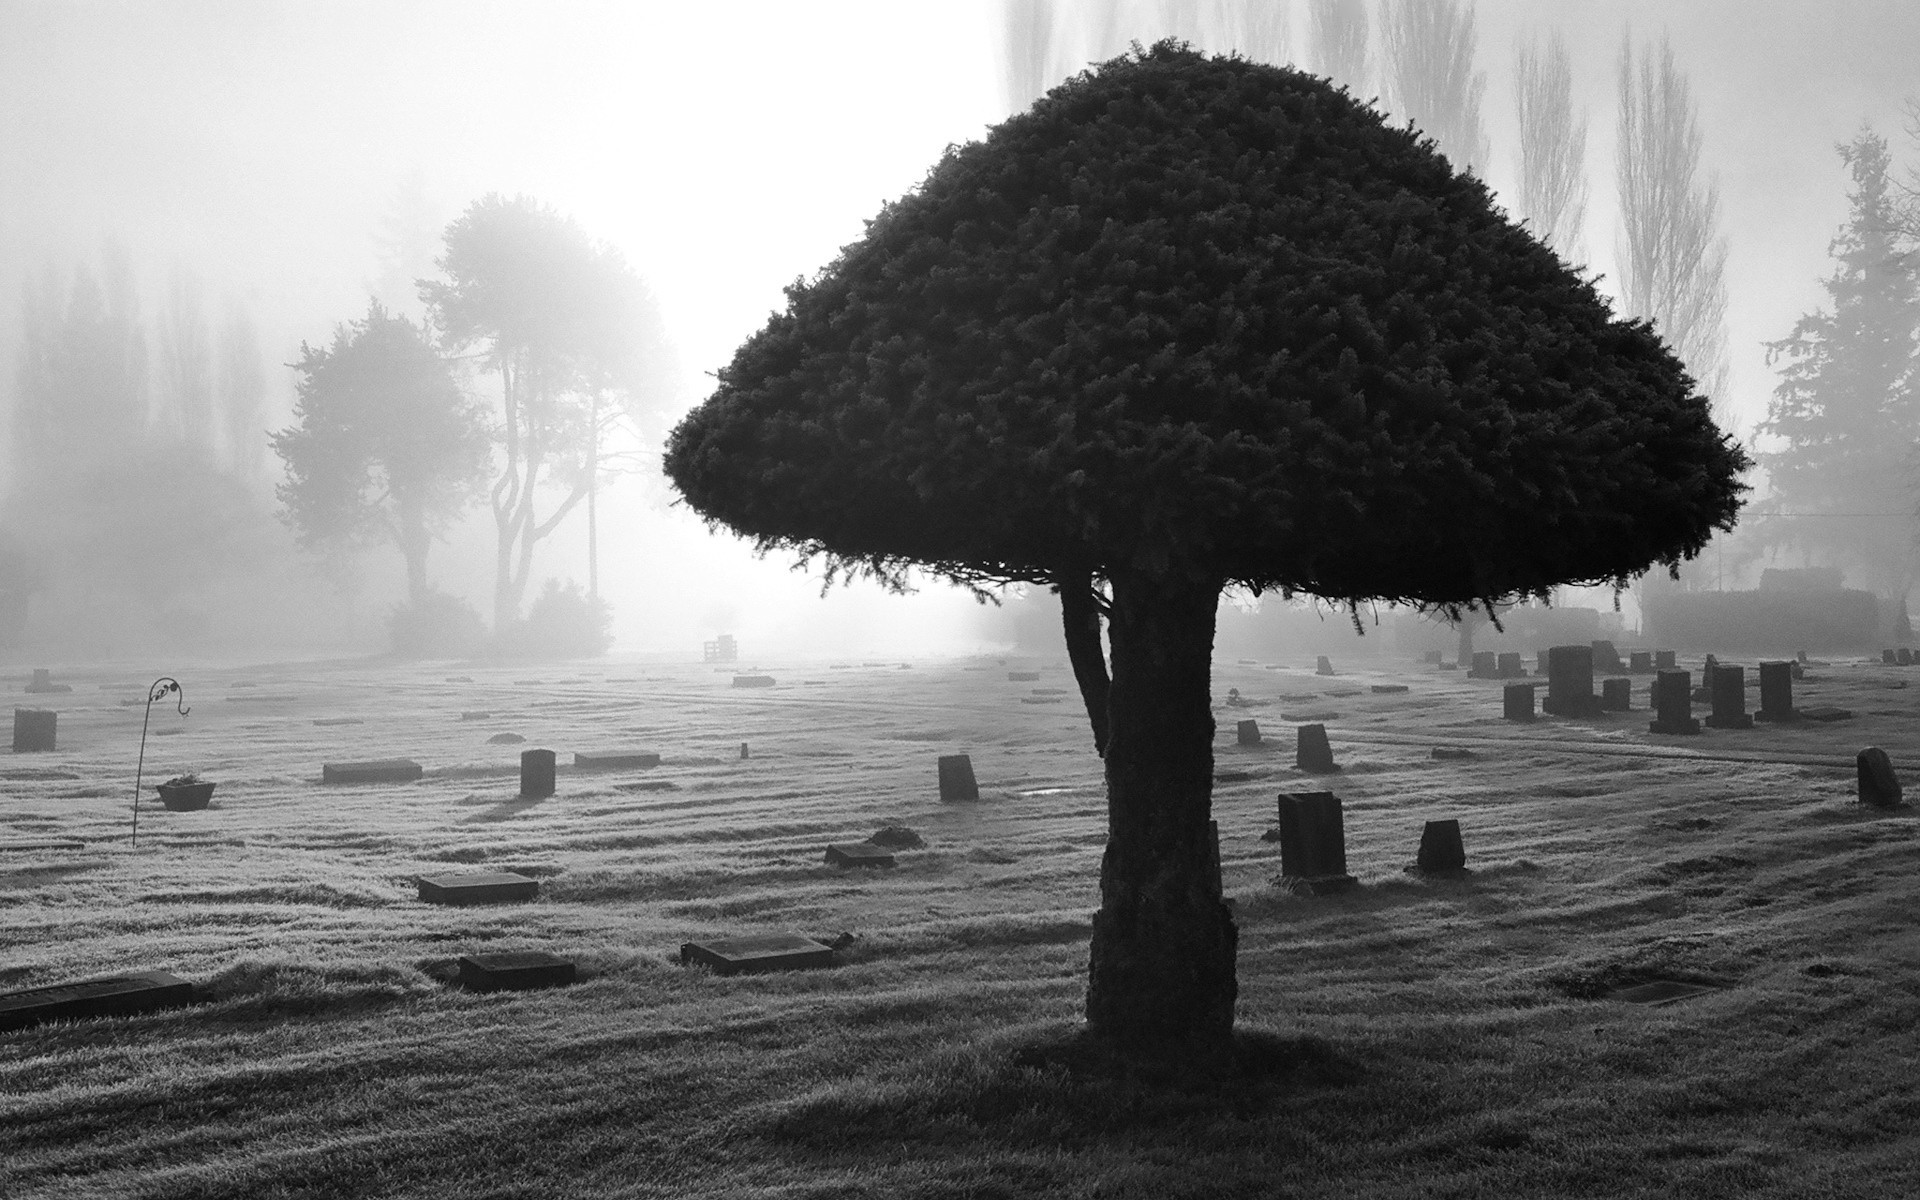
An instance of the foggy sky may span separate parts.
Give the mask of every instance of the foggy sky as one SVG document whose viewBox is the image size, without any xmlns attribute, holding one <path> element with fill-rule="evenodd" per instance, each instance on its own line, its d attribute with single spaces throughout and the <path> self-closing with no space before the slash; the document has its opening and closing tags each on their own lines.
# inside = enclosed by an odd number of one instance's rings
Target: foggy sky
<svg viewBox="0 0 1920 1200">
<path fill-rule="evenodd" d="M 169 270 L 186 263 L 206 281 L 209 296 L 246 302 L 275 365 L 360 313 L 380 268 L 373 233 L 409 178 L 441 223 L 488 191 L 535 194 L 623 250 L 657 295 L 686 370 L 661 404 L 664 419 L 696 403 L 709 373 L 779 304 L 781 285 L 821 268 L 879 207 L 920 180 L 946 144 L 980 137 L 1001 111 L 998 4 L 823 0 L 813 3 L 271 3 L 3 3 L 0 20 L 0 395 L 12 392 L 24 273 L 94 260 L 109 238 L 130 251 L 153 313 Z M 1510 68 L 1517 33 L 1557 26 L 1567 34 L 1589 127 L 1587 248 L 1593 268 L 1612 274 L 1614 67 L 1622 36 L 1669 36 L 1698 101 L 1708 166 L 1719 173 L 1728 236 L 1733 405 L 1745 431 L 1761 416 L 1774 379 L 1759 348 L 1820 302 L 1828 242 L 1845 213 L 1844 175 L 1833 147 L 1871 119 L 1904 166 L 1920 158 L 1899 127 L 1902 97 L 1920 89 L 1920 5 L 1896 0 L 1502 0 L 1477 5 L 1495 188 L 1508 184 L 1514 144 Z M 615 486 L 603 517 L 603 586 L 617 606 L 621 644 L 662 649 L 712 636 L 717 605 L 731 605 L 742 637 L 822 639 L 841 616 L 897 630 L 896 648 L 925 644 L 919 624 L 967 619 L 972 601 L 941 589 L 905 602 L 858 589 L 820 605 L 816 582 L 752 559 L 733 538 L 712 538 L 654 482 Z M 444 585 L 479 601 L 488 594 L 491 526 L 480 512 L 434 560 Z M 536 575 L 583 575 L 581 529 L 566 529 L 544 548 Z M 282 425 L 291 399 L 291 373 L 277 367 L 269 405 Z M 1296 5 L 1292 39 L 1301 48 L 1306 21 Z"/>
</svg>

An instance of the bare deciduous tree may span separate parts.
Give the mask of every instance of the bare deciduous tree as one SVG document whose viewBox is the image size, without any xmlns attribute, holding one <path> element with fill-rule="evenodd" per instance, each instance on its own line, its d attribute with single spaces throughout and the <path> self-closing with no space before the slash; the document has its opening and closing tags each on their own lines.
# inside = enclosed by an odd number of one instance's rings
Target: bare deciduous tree
<svg viewBox="0 0 1920 1200">
<path fill-rule="evenodd" d="M 1565 259 L 1584 259 L 1581 236 L 1587 197 L 1587 182 L 1584 170 L 1587 128 L 1584 114 L 1576 116 L 1572 102 L 1572 68 L 1565 42 L 1557 30 L 1542 44 L 1538 38 L 1517 47 L 1515 92 L 1519 123 L 1519 214 L 1538 236 Z"/>
<path fill-rule="evenodd" d="M 1002 73 L 1007 103 L 1011 111 L 1023 111 L 1040 97 L 1055 80 L 1056 12 L 1054 0 L 1003 0 L 1002 9 L 1004 39 Z"/>
<path fill-rule="evenodd" d="M 1713 404 L 1714 417 L 1724 428 L 1731 424 L 1727 393 L 1729 366 L 1725 325 L 1727 241 L 1719 232 L 1718 182 L 1701 168 L 1702 139 L 1687 78 L 1677 69 L 1670 46 L 1663 40 L 1656 51 L 1649 48 L 1636 60 L 1630 44 L 1623 44 L 1619 65 L 1620 127 L 1616 155 L 1621 218 L 1618 258 L 1625 308 L 1631 316 L 1650 319 L 1678 353 Z"/>
<path fill-rule="evenodd" d="M 1313 69 L 1338 84 L 1345 85 L 1357 94 L 1365 94 L 1370 76 L 1369 47 L 1369 18 L 1364 0 L 1309 0 L 1309 22 Z"/>
<path fill-rule="evenodd" d="M 1217 21 L 1222 48 L 1236 51 L 1249 58 L 1274 65 L 1284 65 L 1289 59 L 1289 34 L 1286 7 L 1280 0 L 1215 0 Z"/>
<path fill-rule="evenodd" d="M 1381 18 L 1385 80 L 1390 108 L 1401 117 L 1411 118 L 1460 169 L 1483 175 L 1491 152 L 1479 108 L 1486 84 L 1486 73 L 1473 70 L 1476 39 L 1473 4 L 1450 0 L 1383 0 Z"/>
</svg>

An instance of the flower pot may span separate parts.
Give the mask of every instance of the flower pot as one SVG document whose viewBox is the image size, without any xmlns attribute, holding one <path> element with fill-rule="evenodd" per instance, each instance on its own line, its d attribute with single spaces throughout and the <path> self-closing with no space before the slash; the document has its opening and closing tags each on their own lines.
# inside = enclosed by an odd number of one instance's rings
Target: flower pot
<svg viewBox="0 0 1920 1200">
<path fill-rule="evenodd" d="M 164 805 L 169 811 L 191 811 L 205 809 L 208 805 L 216 785 L 210 781 L 187 785 L 157 785 L 157 790 Z"/>
</svg>

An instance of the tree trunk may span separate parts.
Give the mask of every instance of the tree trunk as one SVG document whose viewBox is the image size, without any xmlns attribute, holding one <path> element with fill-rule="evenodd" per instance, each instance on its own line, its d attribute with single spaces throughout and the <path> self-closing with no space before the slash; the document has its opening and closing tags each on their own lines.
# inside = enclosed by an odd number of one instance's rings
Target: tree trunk
<svg viewBox="0 0 1920 1200">
<path fill-rule="evenodd" d="M 1065 640 L 1070 662 L 1092 727 L 1096 752 L 1104 758 L 1109 738 L 1109 700 L 1111 683 L 1101 642 L 1101 619 L 1090 573 L 1068 571 L 1057 573 L 1055 586 L 1061 598 Z"/>
<path fill-rule="evenodd" d="M 1101 879 L 1102 904 L 1094 922 L 1086 1012 L 1090 1031 L 1119 1044 L 1220 1043 L 1230 1037 L 1237 988 L 1234 967 L 1237 932 L 1221 896 L 1210 814 L 1214 724 L 1210 709 L 1210 664 L 1220 583 L 1114 571 L 1110 576 L 1112 677 L 1109 706 L 1110 736 L 1105 757 L 1110 826 Z"/>
<path fill-rule="evenodd" d="M 421 505 L 405 500 L 398 507 L 398 525 L 400 548 L 406 564 L 409 600 L 410 605 L 417 610 L 426 597 L 428 590 L 426 566 L 431 540 Z"/>
</svg>

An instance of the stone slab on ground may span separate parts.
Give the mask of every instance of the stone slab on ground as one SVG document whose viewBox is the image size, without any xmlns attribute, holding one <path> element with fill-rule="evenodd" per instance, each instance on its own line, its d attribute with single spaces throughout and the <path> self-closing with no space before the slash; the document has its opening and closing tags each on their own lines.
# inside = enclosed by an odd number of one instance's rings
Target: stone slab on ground
<svg viewBox="0 0 1920 1200">
<path fill-rule="evenodd" d="M 1802 719 L 1820 722 L 1831 722 L 1850 719 L 1854 716 L 1852 710 L 1829 706 L 1816 706 L 1795 710 Z"/>
<path fill-rule="evenodd" d="M 364 719 L 355 717 L 328 717 L 314 719 L 313 724 L 317 726 L 344 726 L 364 724 Z"/>
<path fill-rule="evenodd" d="M 421 779 L 425 772 L 420 764 L 410 759 L 396 758 L 353 762 L 323 764 L 322 783 L 334 784 L 412 782 Z"/>
<path fill-rule="evenodd" d="M 1660 1006 L 1721 989 L 1712 986 L 1669 980 L 1657 980 L 1613 990 L 1607 994 L 1606 999 L 1647 1006 Z"/>
<path fill-rule="evenodd" d="M 572 961 L 543 951 L 515 951 L 460 956 L 458 981 L 464 989 L 479 992 L 514 990 L 529 990 L 571 985 L 576 979 L 576 967 Z"/>
<path fill-rule="evenodd" d="M 573 765 L 576 769 L 595 770 L 630 769 L 641 769 L 658 767 L 661 761 L 660 754 L 651 752 L 618 751 L 614 752 L 576 752 L 573 757 Z"/>
<path fill-rule="evenodd" d="M 757 934 L 738 937 L 684 943 L 681 947 L 682 964 L 700 963 L 711 967 L 717 975 L 779 970 L 827 967 L 832 965 L 832 948 L 806 937 L 795 934 Z"/>
<path fill-rule="evenodd" d="M 34 852 L 50 850 L 77 850 L 86 848 L 86 843 L 80 839 L 62 838 L 44 838 L 42 839 L 22 839 L 0 840 L 0 852 Z"/>
<path fill-rule="evenodd" d="M 1409 692 L 1409 686 L 1402 684 L 1375 684 L 1370 686 L 1370 691 L 1375 694 L 1392 694 Z"/>
<path fill-rule="evenodd" d="M 145 971 L 30 989 L 0 993 L 0 1031 L 20 1030 L 47 1021 L 112 1016 L 127 1016 L 190 1003 L 193 997 L 191 984 L 163 971 Z"/>
<path fill-rule="evenodd" d="M 457 906 L 527 901 L 537 897 L 539 884 L 536 880 L 510 872 L 477 872 L 417 877 L 419 900 L 429 903 Z"/>
<path fill-rule="evenodd" d="M 766 675 L 735 675 L 731 685 L 736 688 L 748 688 L 771 687 L 776 686 L 774 677 Z"/>
<path fill-rule="evenodd" d="M 894 856 L 885 848 L 869 843 L 828 844 L 825 853 L 826 864 L 838 867 L 890 868 L 895 866 Z"/>
</svg>

